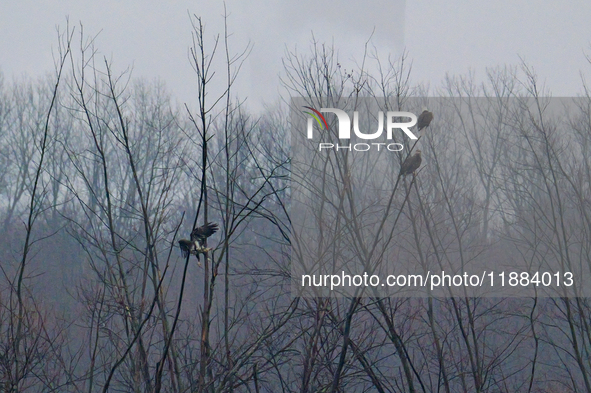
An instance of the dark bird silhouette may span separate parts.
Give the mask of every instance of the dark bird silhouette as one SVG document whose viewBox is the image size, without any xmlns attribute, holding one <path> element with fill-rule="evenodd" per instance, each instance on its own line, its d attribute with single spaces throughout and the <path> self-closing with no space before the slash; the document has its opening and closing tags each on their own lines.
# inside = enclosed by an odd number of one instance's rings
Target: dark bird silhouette
<svg viewBox="0 0 591 393">
<path fill-rule="evenodd" d="M 419 131 L 429 126 L 431 121 L 433 120 L 433 113 L 429 111 L 425 108 L 421 114 L 419 116 L 417 122 L 417 126 Z"/>
<path fill-rule="evenodd" d="M 204 247 L 205 240 L 212 235 L 218 230 L 218 224 L 214 223 L 208 223 L 200 227 L 194 229 L 191 234 L 191 240 L 181 239 L 178 241 L 182 254 L 184 258 L 191 254 L 196 256 L 199 261 L 199 253 L 204 253 L 210 250 Z"/>
<path fill-rule="evenodd" d="M 194 244 L 198 252 L 202 252 L 204 245 L 206 239 L 215 233 L 218 229 L 218 223 L 206 223 L 205 225 L 196 228 L 192 231 L 191 236 L 191 240 Z"/>
<path fill-rule="evenodd" d="M 422 161 L 421 155 L 421 151 L 417 150 L 415 154 L 406 158 L 406 160 L 402 163 L 399 176 L 405 176 L 413 173 L 419 168 Z"/>
<path fill-rule="evenodd" d="M 196 255 L 196 252 L 195 243 L 189 240 L 185 239 L 181 239 L 178 241 L 182 254 L 182 255 L 185 259 L 190 254 Z"/>
</svg>

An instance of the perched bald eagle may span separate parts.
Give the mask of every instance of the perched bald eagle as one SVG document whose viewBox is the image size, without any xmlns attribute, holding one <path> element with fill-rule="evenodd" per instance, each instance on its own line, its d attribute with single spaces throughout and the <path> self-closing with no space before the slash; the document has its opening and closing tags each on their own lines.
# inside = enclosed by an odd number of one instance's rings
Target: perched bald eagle
<svg viewBox="0 0 591 393">
<path fill-rule="evenodd" d="M 208 223 L 200 227 L 194 229 L 191 234 L 191 240 L 184 239 L 180 239 L 178 242 L 181 249 L 182 255 L 186 258 L 190 254 L 196 255 L 197 259 L 199 259 L 199 253 L 204 253 L 210 250 L 204 248 L 204 244 L 206 239 L 215 233 L 218 229 L 218 224 L 214 223 Z"/>
<path fill-rule="evenodd" d="M 406 160 L 402 163 L 399 176 L 405 176 L 411 174 L 413 174 L 415 170 L 419 168 L 422 161 L 421 155 L 421 151 L 417 150 L 415 154 L 406 158 Z"/>
<path fill-rule="evenodd" d="M 433 113 L 424 108 L 423 112 L 419 115 L 417 122 L 418 131 L 422 130 L 424 128 L 428 127 L 430 123 L 433 119 Z"/>
</svg>

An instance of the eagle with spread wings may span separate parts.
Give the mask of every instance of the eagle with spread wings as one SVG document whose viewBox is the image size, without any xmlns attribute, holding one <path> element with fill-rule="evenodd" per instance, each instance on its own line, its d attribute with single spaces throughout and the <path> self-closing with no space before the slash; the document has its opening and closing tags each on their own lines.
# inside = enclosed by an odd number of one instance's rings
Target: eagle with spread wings
<svg viewBox="0 0 591 393">
<path fill-rule="evenodd" d="M 183 257 L 187 258 L 186 257 L 191 254 L 196 255 L 197 259 L 199 259 L 199 253 L 204 253 L 210 250 L 205 247 L 205 240 L 219 230 L 218 223 L 206 223 L 205 225 L 195 228 L 191 233 L 191 239 L 181 239 L 178 241 Z"/>
</svg>

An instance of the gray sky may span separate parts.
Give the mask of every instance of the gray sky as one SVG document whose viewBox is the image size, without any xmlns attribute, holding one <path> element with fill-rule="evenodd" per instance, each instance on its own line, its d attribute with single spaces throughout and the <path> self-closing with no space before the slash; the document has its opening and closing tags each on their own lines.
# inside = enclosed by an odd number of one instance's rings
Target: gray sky
<svg viewBox="0 0 591 393">
<path fill-rule="evenodd" d="M 343 1 L 338 2 L 303 0 L 272 4 L 259 0 L 250 1 L 228 0 L 230 44 L 234 51 L 241 51 L 250 41 L 254 45 L 236 87 L 236 95 L 248 97 L 249 107 L 259 108 L 262 102 L 274 103 L 280 90 L 277 74 L 282 70 L 281 59 L 287 48 L 304 53 L 308 50 L 313 31 L 318 41 L 335 42 L 342 66 L 349 68 L 362 57 L 364 44 L 371 35 L 381 57 L 391 54 L 396 58 L 405 47 L 413 64 L 412 81 L 430 83 L 432 94 L 446 74 L 465 74 L 472 70 L 481 79 L 487 67 L 519 64 L 519 54 L 532 66 L 554 96 L 570 96 L 581 92 L 580 71 L 591 76 L 591 67 L 585 59 L 585 53 L 591 54 L 591 1 L 552 2 L 547 0 L 498 0 L 485 2 L 464 0 L 437 0 Z M 208 38 L 223 31 L 223 3 L 214 1 L 156 0 L 99 1 L 59 0 L 3 1 L 0 10 L 0 68 L 8 78 L 25 74 L 36 76 L 52 70 L 51 50 L 56 47 L 56 25 L 65 26 L 65 16 L 69 16 L 71 25 L 83 22 L 86 34 L 99 34 L 97 44 L 100 54 L 112 59 L 117 71 L 133 65 L 133 75 L 150 79 L 160 77 L 178 101 L 194 103 L 194 74 L 187 59 L 187 50 L 191 42 L 191 27 L 187 11 L 203 17 Z"/>
</svg>

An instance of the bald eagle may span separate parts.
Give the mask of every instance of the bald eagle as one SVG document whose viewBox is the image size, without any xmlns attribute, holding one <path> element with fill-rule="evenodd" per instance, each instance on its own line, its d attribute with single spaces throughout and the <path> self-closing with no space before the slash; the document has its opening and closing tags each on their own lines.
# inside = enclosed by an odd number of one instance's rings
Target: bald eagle
<svg viewBox="0 0 591 393">
<path fill-rule="evenodd" d="M 406 158 L 406 160 L 402 163 L 399 176 L 405 176 L 411 174 L 418 169 L 422 161 L 421 155 L 421 151 L 417 150 L 415 154 Z"/>
<path fill-rule="evenodd" d="M 190 254 L 196 255 L 197 259 L 199 259 L 199 253 L 203 253 L 209 251 L 209 249 L 205 249 L 204 246 L 205 240 L 212 235 L 218 230 L 218 223 L 206 223 L 205 225 L 196 228 L 192 231 L 191 236 L 191 240 L 184 239 L 180 239 L 178 242 L 181 249 L 182 255 L 186 258 Z"/>
<path fill-rule="evenodd" d="M 196 255 L 196 251 L 195 244 L 189 240 L 185 239 L 181 239 L 178 241 L 182 254 L 182 255 L 185 259 L 189 254 L 193 254 Z"/>
<path fill-rule="evenodd" d="M 430 123 L 433 119 L 433 113 L 424 108 L 423 112 L 419 115 L 417 122 L 417 126 L 419 131 L 429 126 Z"/>
<path fill-rule="evenodd" d="M 195 245 L 198 250 L 202 250 L 204 246 L 205 240 L 212 235 L 218 230 L 218 223 L 206 223 L 205 225 L 196 228 L 192 231 L 191 236 L 191 241 L 193 241 Z"/>
</svg>

